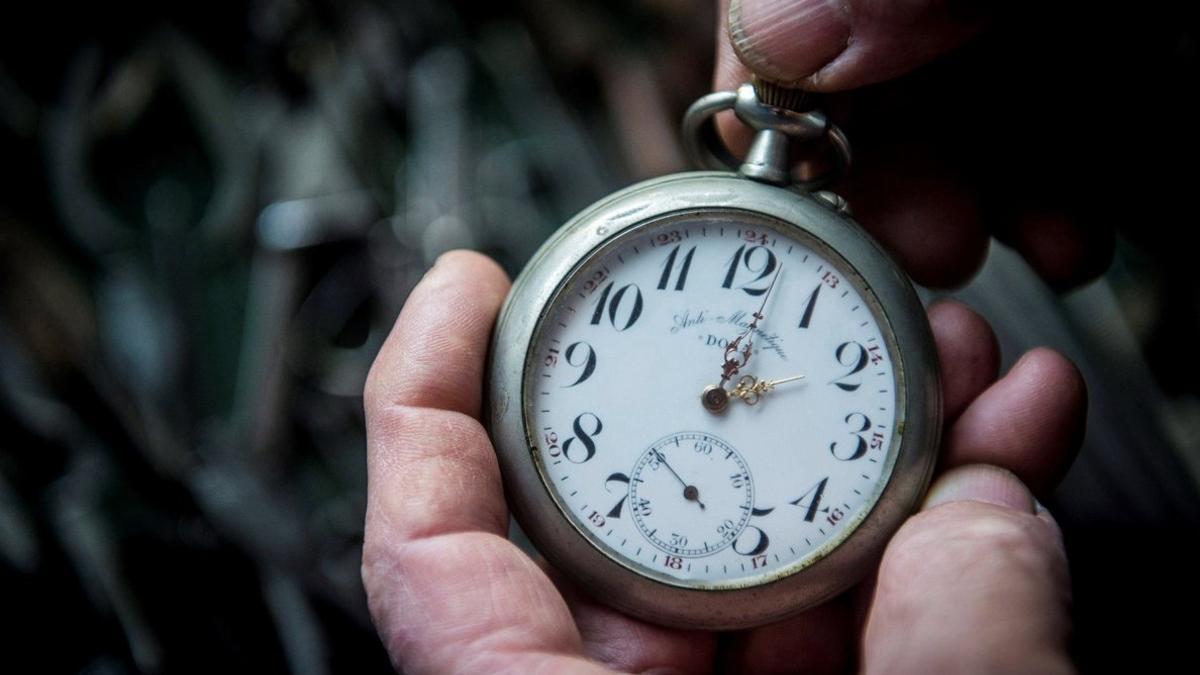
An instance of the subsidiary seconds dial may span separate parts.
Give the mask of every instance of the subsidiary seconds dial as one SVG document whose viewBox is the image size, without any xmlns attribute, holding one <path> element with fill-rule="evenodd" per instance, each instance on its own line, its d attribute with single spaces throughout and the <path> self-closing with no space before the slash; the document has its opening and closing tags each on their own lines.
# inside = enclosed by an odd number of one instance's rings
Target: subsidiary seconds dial
<svg viewBox="0 0 1200 675">
<path fill-rule="evenodd" d="M 681 432 L 662 438 L 643 453 L 630 476 L 629 500 L 637 527 L 647 540 L 666 553 L 682 557 L 706 556 L 718 552 L 732 543 L 748 522 L 753 508 L 754 498 L 751 474 L 744 461 L 730 445 L 717 437 L 703 432 Z"/>
</svg>

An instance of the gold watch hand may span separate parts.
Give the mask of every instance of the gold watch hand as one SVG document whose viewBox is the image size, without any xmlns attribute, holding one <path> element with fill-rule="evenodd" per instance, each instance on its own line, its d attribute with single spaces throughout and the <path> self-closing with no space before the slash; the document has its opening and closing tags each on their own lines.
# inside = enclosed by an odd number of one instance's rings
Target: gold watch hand
<svg viewBox="0 0 1200 675">
<path fill-rule="evenodd" d="M 754 405 L 758 402 L 762 395 L 772 390 L 775 386 L 804 379 L 803 374 L 770 380 L 761 380 L 750 375 L 743 376 L 730 392 L 730 396 L 741 400 L 748 405 Z"/>
<path fill-rule="evenodd" d="M 752 354 L 752 346 L 754 334 L 758 327 L 758 323 L 764 318 L 763 311 L 782 270 L 781 264 L 766 291 L 759 308 L 752 316 L 752 320 L 744 331 L 725 347 L 721 381 L 717 386 L 723 390 L 726 383 L 748 363 Z M 739 351 L 743 339 L 747 340 Z"/>
<path fill-rule="evenodd" d="M 772 388 L 777 385 L 799 380 L 805 378 L 805 375 L 801 375 L 803 374 L 789 377 L 770 380 L 769 384 Z"/>
</svg>

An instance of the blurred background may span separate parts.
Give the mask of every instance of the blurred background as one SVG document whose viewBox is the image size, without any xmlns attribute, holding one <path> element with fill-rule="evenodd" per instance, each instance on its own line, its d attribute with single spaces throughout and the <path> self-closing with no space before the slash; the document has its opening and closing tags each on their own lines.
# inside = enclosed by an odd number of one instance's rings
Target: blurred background
<svg viewBox="0 0 1200 675">
<path fill-rule="evenodd" d="M 440 252 L 464 245 L 489 252 L 514 275 L 549 233 L 586 204 L 632 181 L 686 168 L 675 131 L 684 108 L 709 89 L 717 12 L 710 2 L 681 0 L 522 0 L 486 4 L 424 0 L 258 0 L 242 3 L 160 3 L 150 6 L 46 2 L 0 9 L 0 513 L 0 672 L 175 673 L 229 668 L 283 673 L 390 672 L 367 615 L 359 574 L 365 479 L 361 384 L 376 351 L 413 284 Z M 905 81 L 865 91 L 863 106 L 887 112 L 845 122 L 861 158 L 875 147 L 931 135 L 980 189 L 990 213 L 1003 214 L 1015 195 L 1055 201 L 1087 227 L 1117 228 L 1116 260 L 1102 280 L 1065 294 L 1053 292 L 1001 243 L 972 283 L 954 292 L 994 321 L 1007 364 L 1032 345 L 1051 344 L 1077 360 L 1092 389 L 1086 447 L 1051 506 L 1064 526 L 1074 577 L 1077 658 L 1085 670 L 1169 668 L 1192 654 L 1189 604 L 1197 602 L 1200 404 L 1196 381 L 1200 307 L 1194 239 L 1199 67 L 1196 8 L 1149 2 L 1136 11 L 1013 4 L 979 43 Z"/>
</svg>

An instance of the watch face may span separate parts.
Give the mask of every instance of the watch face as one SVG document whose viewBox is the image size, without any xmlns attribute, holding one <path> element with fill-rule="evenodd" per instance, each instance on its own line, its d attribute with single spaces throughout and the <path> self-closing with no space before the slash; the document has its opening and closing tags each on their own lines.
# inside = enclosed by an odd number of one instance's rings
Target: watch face
<svg viewBox="0 0 1200 675">
<path fill-rule="evenodd" d="M 897 342 L 878 299 L 856 271 L 835 251 L 797 227 L 750 211 L 712 209 L 671 215 L 640 224 L 612 237 L 563 277 L 543 308 L 528 348 L 522 385 L 526 435 L 540 479 L 564 518 L 601 554 L 642 576 L 675 586 L 713 590 L 761 585 L 799 571 L 834 550 L 868 516 L 888 483 L 896 458 L 906 393 L 897 363 Z"/>
</svg>

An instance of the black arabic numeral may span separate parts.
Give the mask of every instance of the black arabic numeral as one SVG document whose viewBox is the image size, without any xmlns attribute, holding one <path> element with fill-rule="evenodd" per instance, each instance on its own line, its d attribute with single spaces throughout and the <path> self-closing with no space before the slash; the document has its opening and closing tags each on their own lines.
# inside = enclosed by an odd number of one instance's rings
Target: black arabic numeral
<svg viewBox="0 0 1200 675">
<path fill-rule="evenodd" d="M 804 520 L 809 522 L 813 522 L 818 511 L 825 487 L 828 481 L 827 476 L 795 500 L 788 503 L 806 509 Z M 807 504 L 803 502 L 812 495 Z"/>
<path fill-rule="evenodd" d="M 595 351 L 587 342 L 579 341 L 568 346 L 565 352 L 565 359 L 568 364 L 573 367 L 582 367 L 583 371 L 579 378 L 570 385 L 565 385 L 565 387 L 573 387 L 587 380 L 593 373 L 595 369 L 597 360 Z M 582 354 L 583 350 L 586 350 L 586 356 L 582 357 L 582 363 L 576 363 L 574 359 L 575 354 Z"/>
<path fill-rule="evenodd" d="M 851 413 L 845 417 L 846 424 L 852 424 L 854 418 L 861 418 L 861 425 L 849 432 L 855 437 L 855 448 L 849 457 L 842 457 L 838 455 L 837 448 L 838 444 L 836 441 L 830 444 L 830 448 L 831 454 L 837 459 L 844 461 L 851 461 L 859 458 L 866 454 L 868 447 L 867 440 L 861 435 L 870 428 L 871 422 L 869 418 L 864 414 L 860 413 Z"/>
<path fill-rule="evenodd" d="M 739 247 L 730 261 L 728 270 L 721 287 L 728 289 L 732 287 L 740 267 L 744 267 L 749 272 L 758 276 L 737 286 L 746 293 L 752 296 L 759 296 L 766 292 L 769 286 L 754 288 L 746 287 L 770 276 L 777 266 L 777 260 L 773 252 L 763 246 L 754 246 L 748 247 L 744 245 Z M 760 264 L 756 264 L 755 260 L 762 259 L 762 255 L 755 256 L 760 252 L 767 257 Z"/>
<path fill-rule="evenodd" d="M 590 322 L 591 325 L 599 325 L 603 315 L 603 311 L 613 286 L 613 282 L 609 282 L 604 288 L 596 303 L 596 308 Z"/>
<path fill-rule="evenodd" d="M 609 303 L 609 297 L 615 282 L 608 282 L 597 301 L 595 311 L 590 322 L 593 326 L 601 323 L 606 305 L 608 309 L 607 313 L 611 324 L 617 331 L 625 331 L 636 323 L 641 314 L 643 307 L 643 299 L 640 290 L 636 284 L 629 284 L 622 287 L 613 294 Z M 618 325 L 618 311 L 630 288 L 633 290 L 631 309 L 622 325 Z"/>
<path fill-rule="evenodd" d="M 665 261 L 663 271 L 657 286 L 657 290 L 666 290 L 669 284 L 680 247 L 678 244 L 677 246 L 673 248 Z M 688 251 L 684 257 L 680 267 L 678 279 L 674 285 L 674 290 L 680 291 L 684 290 L 687 276 L 695 251 L 696 247 L 692 246 Z"/>
<path fill-rule="evenodd" d="M 819 283 L 810 295 L 805 305 L 805 308 L 798 326 L 799 328 L 806 329 L 810 327 L 813 314 L 821 286 Z"/>
<path fill-rule="evenodd" d="M 752 525 L 747 525 L 743 531 L 734 542 L 732 546 L 733 550 L 740 555 L 753 557 L 761 554 L 765 552 L 769 546 L 770 540 L 767 534 L 759 527 Z M 751 530 L 758 532 L 752 546 L 750 541 L 743 542 L 743 540 Z"/>
<path fill-rule="evenodd" d="M 628 486 L 630 479 L 627 475 L 618 472 L 612 474 L 606 478 L 604 485 L 605 490 L 610 492 L 609 483 L 614 482 L 626 484 L 625 493 L 612 509 L 605 516 L 612 518 L 620 518 L 623 506 L 628 497 Z"/>
<path fill-rule="evenodd" d="M 855 391 L 861 386 L 861 382 L 845 382 L 846 379 L 860 372 L 866 368 L 869 358 L 867 350 L 860 344 L 856 342 L 845 342 L 838 346 L 835 352 L 835 358 L 841 366 L 852 368 L 849 372 L 830 382 L 844 391 Z"/>
<path fill-rule="evenodd" d="M 603 426 L 599 418 L 594 413 L 586 412 L 576 417 L 573 423 L 574 436 L 564 441 L 562 448 L 564 456 L 570 461 L 577 464 L 583 464 L 592 458 L 595 453 L 595 445 L 593 437 L 601 433 Z M 576 446 L 575 440 L 584 446 L 586 454 L 581 460 L 572 456 L 571 449 Z M 583 422 L 588 416 L 594 421 L 594 429 L 590 432 L 584 429 Z"/>
<path fill-rule="evenodd" d="M 727 273 L 721 287 L 727 289 L 731 288 L 743 253 L 745 249 L 744 245 L 739 247 L 730 261 Z"/>
</svg>

